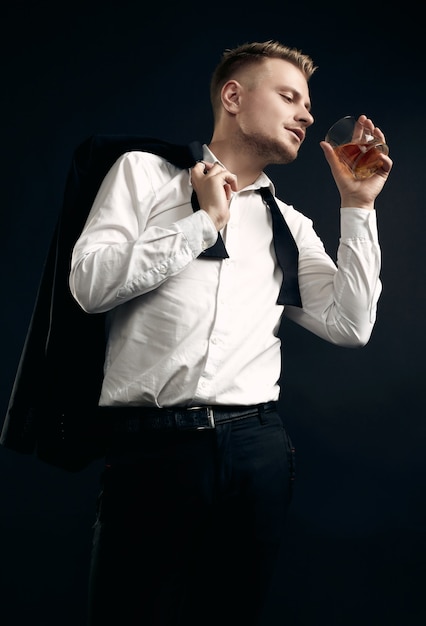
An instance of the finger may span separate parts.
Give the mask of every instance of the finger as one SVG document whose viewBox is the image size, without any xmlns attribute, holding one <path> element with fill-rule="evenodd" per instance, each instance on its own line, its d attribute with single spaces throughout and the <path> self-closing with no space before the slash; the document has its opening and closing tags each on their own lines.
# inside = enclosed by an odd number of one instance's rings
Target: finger
<svg viewBox="0 0 426 626">
<path fill-rule="evenodd" d="M 357 121 L 357 127 L 359 127 L 367 130 L 373 137 L 378 139 L 383 142 L 385 142 L 385 137 L 381 129 L 374 125 L 374 123 L 371 119 L 364 115 L 361 115 Z M 362 129 L 361 130 L 361 137 L 362 135 Z"/>
<path fill-rule="evenodd" d="M 210 164 L 202 160 L 200 160 L 195 164 L 194 168 L 200 166 L 197 171 L 200 170 L 201 170 L 203 174 L 207 174 Z"/>
<path fill-rule="evenodd" d="M 352 137 L 352 141 L 357 143 L 360 142 L 363 136 L 366 126 L 365 124 L 366 118 L 364 115 L 359 117 L 354 126 L 353 134 Z"/>
<path fill-rule="evenodd" d="M 381 141 L 385 143 L 385 137 L 383 133 L 380 128 L 376 127 L 375 126 L 374 132 L 374 136 L 378 138 Z"/>
<path fill-rule="evenodd" d="M 325 141 L 320 141 L 320 145 L 324 152 L 324 154 L 330 166 L 339 164 L 340 162 L 333 148 L 329 143 Z"/>
<path fill-rule="evenodd" d="M 211 163 L 203 160 L 199 160 L 194 167 L 198 165 L 202 165 L 203 169 L 203 174 L 206 174 L 211 170 L 217 165 L 221 167 L 220 168 L 224 169 L 222 165 L 218 162 Z"/>
<path fill-rule="evenodd" d="M 210 171 L 214 169 L 214 173 L 222 171 L 226 170 L 225 169 L 225 167 L 217 161 L 213 163 L 205 163 L 207 171 L 204 173 L 209 173 Z"/>
<path fill-rule="evenodd" d="M 333 148 L 329 143 L 325 141 L 321 141 L 320 144 L 332 173 L 334 177 L 344 174 L 347 176 L 349 173 L 347 166 L 340 161 L 335 152 Z"/>
<path fill-rule="evenodd" d="M 238 185 L 237 176 L 227 171 L 225 171 L 223 177 L 224 185 L 225 183 L 227 193 L 231 191 L 237 191 L 238 189 Z"/>
<path fill-rule="evenodd" d="M 211 168 L 212 164 L 205 161 L 199 160 L 191 169 L 191 178 L 194 180 L 201 180 L 208 172 Z"/>
<path fill-rule="evenodd" d="M 218 176 L 225 183 L 229 184 L 233 190 L 236 190 L 236 183 L 237 177 L 226 169 L 220 162 L 217 161 L 213 163 L 205 163 L 206 169 L 205 174 L 210 174 L 213 176 Z"/>
<path fill-rule="evenodd" d="M 393 162 L 388 155 L 383 155 L 382 159 L 382 165 L 379 171 L 381 170 L 381 172 L 387 176 L 388 176 L 391 170 L 393 165 Z"/>
</svg>

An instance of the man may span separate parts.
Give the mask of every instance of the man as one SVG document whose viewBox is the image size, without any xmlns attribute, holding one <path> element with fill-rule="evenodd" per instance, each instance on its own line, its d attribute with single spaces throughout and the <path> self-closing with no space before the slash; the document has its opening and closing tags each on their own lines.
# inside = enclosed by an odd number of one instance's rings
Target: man
<svg viewBox="0 0 426 626">
<path fill-rule="evenodd" d="M 203 158 L 189 170 L 178 168 L 157 155 L 133 150 L 121 156 L 107 173 L 73 252 L 70 279 L 71 293 L 87 313 L 108 313 L 107 342 L 103 383 L 99 403 L 116 429 L 107 453 L 94 536 L 90 591 L 90 626 L 258 624 L 275 567 L 294 478 L 293 448 L 277 410 L 281 359 L 278 331 L 283 314 L 327 341 L 350 347 L 363 346 L 371 336 L 380 289 L 380 258 L 374 202 L 391 171 L 392 161 L 384 155 L 381 169 L 368 180 L 355 180 L 324 141 L 321 145 L 341 196 L 341 237 L 337 266 L 327 254 L 309 219 L 274 196 L 274 186 L 263 170 L 268 165 L 293 162 L 312 122 L 308 82 L 315 68 L 309 56 L 271 41 L 244 45 L 225 52 L 211 80 L 211 96 L 215 122 L 211 142 L 203 147 Z M 298 250 L 296 296 L 282 296 L 292 269 L 281 269 L 271 207 L 276 201 Z M 225 258 L 202 256 L 219 242 L 225 249 Z M 384 136 L 365 115 L 359 119 L 377 136 Z M 200 209 L 193 211 L 193 191 Z"/>
</svg>

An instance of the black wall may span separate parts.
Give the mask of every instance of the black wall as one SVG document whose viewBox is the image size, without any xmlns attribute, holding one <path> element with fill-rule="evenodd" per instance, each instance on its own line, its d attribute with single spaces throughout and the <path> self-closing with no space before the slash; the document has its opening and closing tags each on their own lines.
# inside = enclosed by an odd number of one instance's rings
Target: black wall
<svg viewBox="0 0 426 626">
<path fill-rule="evenodd" d="M 265 626 L 425 626 L 424 592 L 426 579 L 426 426 L 423 397 L 425 365 L 425 274 L 423 266 L 425 222 L 424 48 L 421 17 L 406 3 L 398 7 L 291 4 L 266 0 L 258 6 L 203 1 L 143 6 L 135 2 L 33 2 L 17 0 L 2 13 L 2 106 L 0 252 L 2 354 L 0 410 L 5 413 L 48 244 L 59 213 L 66 174 L 74 147 L 92 133 L 139 133 L 179 142 L 209 140 L 212 126 L 208 93 L 210 75 L 223 49 L 248 41 L 276 38 L 311 55 L 319 67 L 310 84 L 315 122 L 296 162 L 283 168 L 270 168 L 280 197 L 312 218 L 331 255 L 335 256 L 339 233 L 339 198 L 319 144 L 330 124 L 343 115 L 366 113 L 384 130 L 395 162 L 391 177 L 376 203 L 383 258 L 383 287 L 376 326 L 369 344 L 360 351 L 333 347 L 289 323 L 284 323 L 284 412 L 298 455 L 297 483 L 289 525 L 288 544 L 284 547 L 285 577 L 276 581 Z M 5 626 L 84 626 L 87 571 L 100 465 L 95 464 L 79 474 L 71 475 L 5 449 L 0 449 L 0 618 Z"/>
</svg>

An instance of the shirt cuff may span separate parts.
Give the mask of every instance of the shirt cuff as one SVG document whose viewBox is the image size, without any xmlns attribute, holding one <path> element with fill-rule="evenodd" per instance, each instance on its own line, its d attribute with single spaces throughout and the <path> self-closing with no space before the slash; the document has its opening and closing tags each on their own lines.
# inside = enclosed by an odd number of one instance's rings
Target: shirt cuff
<svg viewBox="0 0 426 626">
<path fill-rule="evenodd" d="M 341 207 L 341 239 L 366 239 L 378 242 L 377 215 L 375 210 L 371 210 L 359 208 L 353 208 Z"/>
<path fill-rule="evenodd" d="M 206 249 L 214 245 L 218 237 L 218 233 L 212 220 L 206 212 L 200 209 L 189 216 L 180 220 L 176 223 L 188 242 L 190 248 L 194 254 L 194 258 L 198 256 Z"/>
</svg>

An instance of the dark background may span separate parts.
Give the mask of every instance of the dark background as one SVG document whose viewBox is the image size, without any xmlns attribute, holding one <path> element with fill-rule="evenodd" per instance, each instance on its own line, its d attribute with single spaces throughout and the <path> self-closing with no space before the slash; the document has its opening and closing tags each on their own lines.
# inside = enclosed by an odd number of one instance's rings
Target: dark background
<svg viewBox="0 0 426 626">
<path fill-rule="evenodd" d="M 425 295 L 423 260 L 425 217 L 424 53 L 422 23 L 414 4 L 386 5 L 262 2 L 257 5 L 196 1 L 179 4 L 120 2 L 16 2 L 3 9 L 1 24 L 2 74 L 1 208 L 0 212 L 2 309 L 1 412 L 5 413 L 47 249 L 60 210 L 65 179 L 74 147 L 93 133 L 139 133 L 178 142 L 209 141 L 212 125 L 208 92 L 210 75 L 223 50 L 248 41 L 278 39 L 311 55 L 319 68 L 310 83 L 315 122 L 295 164 L 270 170 L 280 196 L 312 218 L 331 255 L 335 256 L 339 233 L 339 198 L 319 144 L 330 124 L 343 115 L 366 113 L 385 131 L 394 163 L 391 177 L 376 203 L 383 258 L 383 291 L 370 344 L 358 351 L 334 347 L 289 323 L 284 323 L 284 413 L 297 450 L 297 485 L 289 522 L 288 542 L 283 551 L 286 575 L 275 583 L 264 626 L 426 626 L 425 588 L 426 576 L 426 434 L 424 405 Z M 4 626 L 85 626 L 87 571 L 100 466 L 95 464 L 78 474 L 70 474 L 4 448 L 0 449 L 0 618 Z"/>
</svg>

